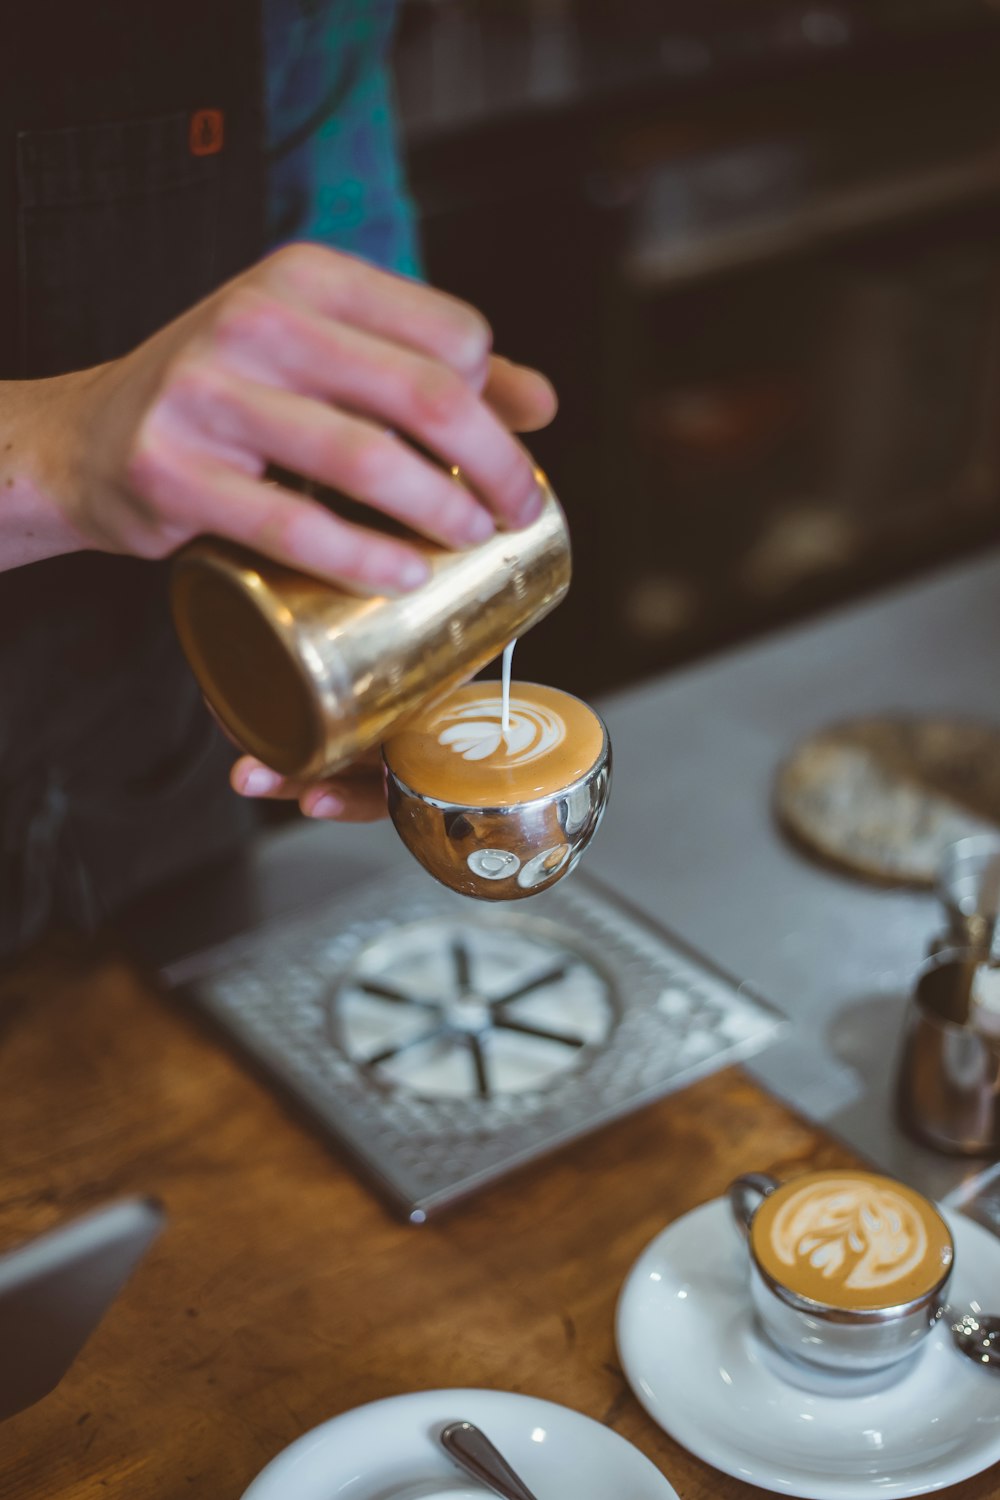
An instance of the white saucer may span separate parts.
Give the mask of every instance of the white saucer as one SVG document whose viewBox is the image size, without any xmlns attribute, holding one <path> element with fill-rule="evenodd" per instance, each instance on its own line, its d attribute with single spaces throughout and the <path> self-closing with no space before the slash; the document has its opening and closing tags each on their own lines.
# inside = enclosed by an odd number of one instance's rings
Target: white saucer
<svg viewBox="0 0 1000 1500">
<path fill-rule="evenodd" d="M 1000 1459 L 1000 1379 L 994 1371 L 977 1368 L 953 1346 L 946 1327 L 939 1324 L 910 1368 L 891 1387 L 867 1395 L 810 1393 L 784 1380 L 755 1332 L 749 1298 L 747 1260 L 727 1203 L 719 1198 L 700 1207 L 665 1229 L 643 1252 L 624 1284 L 618 1306 L 617 1337 L 622 1366 L 638 1398 L 661 1427 L 702 1460 L 753 1485 L 807 1500 L 858 1500 L 870 1496 L 915 1496 L 966 1479 Z M 1000 1303 L 1000 1240 L 964 1216 L 945 1212 L 956 1243 L 956 1270 L 949 1298 L 958 1309 L 976 1299 L 987 1312 Z"/>
<path fill-rule="evenodd" d="M 250 1485 L 242 1500 L 476 1500 L 488 1500 L 488 1492 L 465 1480 L 436 1443 L 436 1433 L 451 1421 L 468 1420 L 481 1427 L 541 1500 L 610 1500 L 679 1500 L 675 1491 L 649 1460 L 618 1434 L 573 1410 L 532 1397 L 491 1390 L 424 1391 L 387 1399 L 352 1410 L 310 1431 L 275 1458 Z"/>
</svg>

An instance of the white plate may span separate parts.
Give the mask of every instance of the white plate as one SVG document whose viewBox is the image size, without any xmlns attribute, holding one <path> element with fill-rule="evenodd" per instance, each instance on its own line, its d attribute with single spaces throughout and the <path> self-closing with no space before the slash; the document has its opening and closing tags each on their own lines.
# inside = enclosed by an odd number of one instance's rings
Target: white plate
<svg viewBox="0 0 1000 1500">
<path fill-rule="evenodd" d="M 436 1443 L 436 1433 L 451 1421 L 468 1420 L 481 1428 L 542 1500 L 679 1500 L 674 1489 L 650 1462 L 619 1434 L 571 1409 L 531 1397 L 490 1390 L 419 1391 L 354 1409 L 312 1430 L 276 1457 L 252 1483 L 242 1500 L 410 1500 L 486 1500 L 488 1492 L 466 1481 Z"/>
<path fill-rule="evenodd" d="M 658 1425 L 705 1462 L 754 1485 L 807 1500 L 863 1500 L 863 1496 L 916 1496 L 968 1478 L 1000 1459 L 1000 1376 L 975 1366 L 952 1345 L 947 1329 L 939 1324 L 912 1365 L 891 1387 L 868 1395 L 809 1393 L 783 1379 L 757 1338 L 749 1302 L 747 1259 L 727 1203 L 719 1198 L 700 1207 L 665 1229 L 643 1252 L 624 1284 L 618 1306 L 617 1337 L 622 1365 L 635 1393 Z M 957 1308 L 977 1300 L 986 1311 L 1000 1303 L 1000 1240 L 964 1216 L 945 1212 L 956 1242 L 956 1269 L 950 1295 Z"/>
</svg>

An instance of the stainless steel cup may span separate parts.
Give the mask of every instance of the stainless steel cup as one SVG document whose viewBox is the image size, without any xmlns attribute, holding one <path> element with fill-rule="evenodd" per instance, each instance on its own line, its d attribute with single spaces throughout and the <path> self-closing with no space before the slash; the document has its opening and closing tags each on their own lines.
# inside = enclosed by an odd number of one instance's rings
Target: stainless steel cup
<svg viewBox="0 0 1000 1500">
<path fill-rule="evenodd" d="M 1000 1154 L 1000 1012 L 991 1005 L 1000 986 L 1000 965 L 983 960 L 982 950 L 966 948 L 936 952 L 920 969 L 906 1015 L 897 1078 L 897 1111 L 904 1130 L 924 1143 L 951 1154 L 980 1156 Z"/>
<path fill-rule="evenodd" d="M 397 831 L 411 853 L 439 882 L 460 893 L 490 901 L 516 900 L 538 893 L 572 871 L 600 825 L 610 792 L 611 748 L 605 727 L 601 751 L 593 766 L 577 781 L 552 793 L 524 803 L 492 807 L 471 806 L 432 798 L 410 789 L 386 762 L 389 812 Z"/>
<path fill-rule="evenodd" d="M 729 1187 L 729 1198 L 735 1222 L 746 1243 L 749 1255 L 751 1296 L 760 1327 L 772 1346 L 795 1364 L 830 1375 L 880 1381 L 893 1379 L 903 1362 L 915 1354 L 945 1310 L 951 1263 L 933 1288 L 907 1304 L 887 1308 L 844 1310 L 802 1297 L 773 1278 L 755 1256 L 751 1232 L 754 1215 L 761 1202 L 783 1184 L 768 1174 L 750 1173 L 737 1178 Z M 855 1385 L 845 1382 L 845 1389 L 855 1390 Z"/>
</svg>

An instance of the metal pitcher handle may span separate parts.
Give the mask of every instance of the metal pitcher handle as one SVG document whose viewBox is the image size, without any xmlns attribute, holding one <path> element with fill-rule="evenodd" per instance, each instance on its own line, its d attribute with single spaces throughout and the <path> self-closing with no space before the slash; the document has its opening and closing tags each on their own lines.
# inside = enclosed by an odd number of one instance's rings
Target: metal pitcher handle
<svg viewBox="0 0 1000 1500">
<path fill-rule="evenodd" d="M 737 1227 L 745 1239 L 748 1235 L 754 1215 L 761 1202 L 781 1185 L 779 1180 L 768 1174 L 758 1173 L 746 1173 L 735 1179 L 728 1188 L 728 1198 Z"/>
</svg>

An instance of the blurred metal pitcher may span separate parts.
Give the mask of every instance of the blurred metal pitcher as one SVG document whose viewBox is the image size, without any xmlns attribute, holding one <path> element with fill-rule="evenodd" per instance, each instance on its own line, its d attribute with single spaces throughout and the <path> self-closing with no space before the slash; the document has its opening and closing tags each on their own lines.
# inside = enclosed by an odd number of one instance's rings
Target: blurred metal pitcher
<svg viewBox="0 0 1000 1500">
<path fill-rule="evenodd" d="M 522 531 L 501 532 L 467 552 L 451 552 L 419 538 L 412 540 L 432 564 L 431 578 L 417 590 L 402 597 L 363 597 L 266 559 L 236 545 L 214 538 L 200 538 L 181 551 L 173 563 L 171 589 L 173 615 L 182 646 L 205 695 L 223 725 L 241 747 L 283 775 L 312 780 L 329 774 L 380 742 L 403 721 L 471 677 L 553 609 L 567 592 L 572 567 L 566 518 L 540 470 L 535 472 L 545 498 L 540 518 Z"/>
<path fill-rule="evenodd" d="M 938 1149 L 954 1154 L 993 1155 L 1000 1153 L 1000 968 L 973 949 L 939 951 L 922 966 L 907 1014 L 899 1067 L 897 1102 L 901 1122 L 909 1134 Z"/>
<path fill-rule="evenodd" d="M 989 833 L 969 836 L 954 843 L 944 853 L 936 885 L 937 894 L 945 910 L 948 925 L 946 933 L 935 946 L 942 948 L 970 948 L 1000 963 L 1000 836 Z"/>
</svg>

